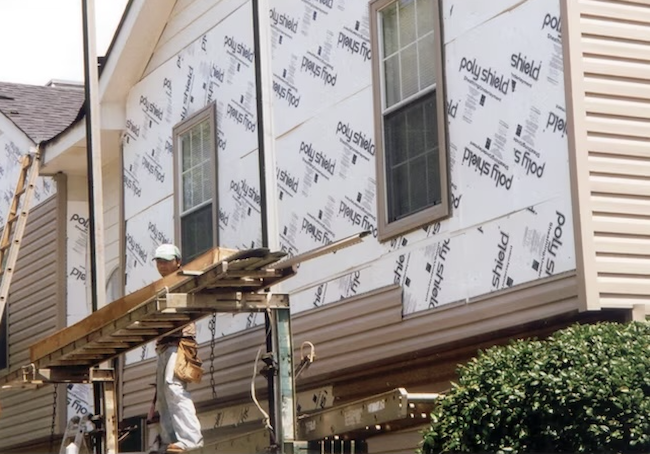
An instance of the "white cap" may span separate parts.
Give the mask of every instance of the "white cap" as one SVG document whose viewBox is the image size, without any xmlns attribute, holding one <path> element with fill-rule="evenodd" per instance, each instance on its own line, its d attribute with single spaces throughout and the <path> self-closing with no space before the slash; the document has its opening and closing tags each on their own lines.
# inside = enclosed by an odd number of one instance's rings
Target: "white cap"
<svg viewBox="0 0 650 454">
<path fill-rule="evenodd" d="M 154 255 L 154 259 L 161 259 L 169 261 L 176 259 L 181 259 L 180 250 L 175 245 L 171 244 L 161 244 L 156 250 Z"/>
</svg>

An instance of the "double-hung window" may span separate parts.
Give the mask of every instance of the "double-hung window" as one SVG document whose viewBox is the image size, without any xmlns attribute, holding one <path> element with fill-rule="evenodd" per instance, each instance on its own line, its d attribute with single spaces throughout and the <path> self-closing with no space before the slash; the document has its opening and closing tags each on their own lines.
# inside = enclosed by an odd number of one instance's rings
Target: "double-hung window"
<svg viewBox="0 0 650 454">
<path fill-rule="evenodd" d="M 442 47 L 439 4 L 441 0 L 376 0 L 370 4 L 370 14 L 373 60 L 373 81 L 377 155 L 378 239 L 385 240 L 433 222 L 448 215 L 449 207 L 448 199 L 445 130 L 445 107 L 442 68 Z"/>
<path fill-rule="evenodd" d="M 174 127 L 173 136 L 175 167 L 175 230 L 184 261 L 188 261 L 218 244 L 217 203 L 216 177 L 217 171 L 215 105 L 212 103 Z"/>
</svg>

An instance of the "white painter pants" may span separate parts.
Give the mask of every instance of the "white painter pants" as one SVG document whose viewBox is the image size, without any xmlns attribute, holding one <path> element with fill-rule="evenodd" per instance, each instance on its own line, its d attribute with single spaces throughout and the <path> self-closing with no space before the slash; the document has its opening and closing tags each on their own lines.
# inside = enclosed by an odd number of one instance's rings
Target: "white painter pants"
<svg viewBox="0 0 650 454">
<path fill-rule="evenodd" d="M 186 388 L 187 384 L 177 378 L 174 373 L 174 369 L 177 353 L 177 346 L 161 346 L 157 347 L 158 357 L 156 376 L 157 394 L 157 404 L 160 417 L 160 430 L 161 440 L 164 445 L 175 443 L 186 449 L 191 449 L 203 446 L 203 438 L 200 423 L 197 417 L 195 407 L 189 393 Z"/>
</svg>

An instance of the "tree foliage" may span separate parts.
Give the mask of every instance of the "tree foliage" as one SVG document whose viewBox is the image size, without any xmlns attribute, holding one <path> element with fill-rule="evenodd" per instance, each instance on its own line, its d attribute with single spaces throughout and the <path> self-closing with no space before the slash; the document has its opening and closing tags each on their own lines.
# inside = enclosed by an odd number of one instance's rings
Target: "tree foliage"
<svg viewBox="0 0 650 454">
<path fill-rule="evenodd" d="M 634 322 L 627 324 L 605 323 L 590 325 L 575 325 L 557 332 L 546 340 L 517 340 L 508 345 L 488 349 L 459 369 L 459 380 L 432 413 L 431 427 L 424 435 L 422 454 L 454 452 L 472 453 L 577 452 L 650 452 L 650 323 Z"/>
</svg>

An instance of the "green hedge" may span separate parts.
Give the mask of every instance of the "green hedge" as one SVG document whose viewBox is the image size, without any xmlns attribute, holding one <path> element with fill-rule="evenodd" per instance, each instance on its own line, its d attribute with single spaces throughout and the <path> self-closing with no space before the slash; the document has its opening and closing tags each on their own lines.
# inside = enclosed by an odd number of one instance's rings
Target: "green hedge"
<svg viewBox="0 0 650 454">
<path fill-rule="evenodd" d="M 431 427 L 424 435 L 422 453 L 429 454 L 451 452 L 475 453 L 560 452 L 650 452 L 650 323 L 635 322 L 627 324 L 605 323 L 590 325 L 576 325 L 557 332 L 546 340 L 517 340 L 508 345 L 488 349 L 459 369 L 459 380 L 432 413 Z"/>
</svg>

